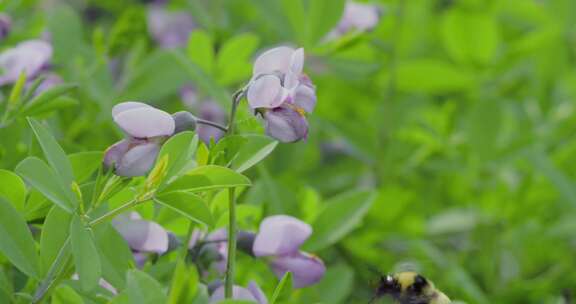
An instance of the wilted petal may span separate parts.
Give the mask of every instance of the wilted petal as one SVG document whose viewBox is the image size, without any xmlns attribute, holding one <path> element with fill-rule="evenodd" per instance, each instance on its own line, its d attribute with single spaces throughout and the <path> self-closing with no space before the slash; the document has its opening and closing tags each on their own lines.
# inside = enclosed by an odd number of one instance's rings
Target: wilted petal
<svg viewBox="0 0 576 304">
<path fill-rule="evenodd" d="M 154 143 L 146 143 L 137 145 L 129 149 L 119 163 L 116 164 L 116 174 L 122 176 L 130 177 L 146 175 L 152 168 L 154 164 L 160 148 L 158 144 Z"/>
<path fill-rule="evenodd" d="M 124 130 L 129 135 L 136 138 L 150 138 L 160 136 L 169 136 L 174 133 L 175 123 L 171 115 L 163 111 L 150 107 L 139 107 L 133 109 L 125 110 L 114 116 L 114 120 L 118 126 Z"/>
<path fill-rule="evenodd" d="M 282 142 L 289 143 L 301 140 L 307 137 L 308 131 L 308 123 L 305 117 L 300 113 L 290 108 L 284 107 L 280 107 L 278 108 L 272 109 L 265 112 L 264 115 L 266 134 Z"/>
<path fill-rule="evenodd" d="M 283 102 L 283 95 L 284 91 L 279 78 L 275 75 L 266 75 L 256 79 L 250 86 L 247 93 L 247 99 L 249 103 L 251 108 L 255 109 L 260 108 L 274 108 L 280 106 Z"/>
<path fill-rule="evenodd" d="M 119 164 L 121 160 L 129 149 L 131 145 L 129 140 L 124 139 L 118 142 L 111 146 L 105 151 L 104 158 L 104 164 L 107 168 L 111 168 L 115 164 Z"/>
<path fill-rule="evenodd" d="M 255 256 L 266 256 L 283 255 L 295 253 L 304 242 L 312 234 L 312 229 L 310 225 L 294 217 L 283 215 L 276 215 L 265 218 L 260 225 L 259 231 L 254 241 L 253 250 Z"/>
<path fill-rule="evenodd" d="M 115 117 L 121 113 L 130 110 L 138 108 L 153 108 L 153 107 L 145 103 L 134 101 L 126 101 L 128 102 L 123 102 L 115 105 L 112 109 L 112 117 Z"/>
<path fill-rule="evenodd" d="M 25 72 L 28 78 L 31 79 L 41 71 L 41 69 L 47 65 L 52 55 L 52 49 L 51 45 L 44 41 L 40 40 L 30 40 L 21 43 L 14 48 L 7 50 L 0 55 L 0 85 L 15 82 L 21 73 Z"/>
<path fill-rule="evenodd" d="M 319 258 L 303 252 L 298 252 L 298 253 L 291 255 L 275 257 L 270 264 L 274 273 L 275 273 L 278 278 L 282 278 L 286 272 L 290 271 L 292 274 L 294 288 L 301 288 L 309 286 L 316 283 L 322 279 L 326 270 L 324 263 Z"/>
<path fill-rule="evenodd" d="M 293 100 L 293 104 L 303 109 L 308 113 L 311 113 L 314 109 L 316 105 L 317 100 L 316 93 L 314 88 L 307 85 L 300 85 L 296 88 Z"/>
<path fill-rule="evenodd" d="M 140 252 L 144 252 L 163 253 L 167 251 L 169 243 L 169 239 L 167 231 L 159 225 L 153 222 L 141 220 L 131 220 L 129 221 L 122 221 L 114 223 L 113 224 L 116 229 L 128 243 L 131 249 Z"/>
<path fill-rule="evenodd" d="M 253 69 L 253 75 L 268 74 L 276 72 L 280 72 L 283 74 L 287 72 L 289 68 L 293 52 L 294 54 L 294 49 L 289 47 L 282 46 L 280 47 L 274 48 L 267 51 L 260 55 L 255 61 Z"/>
<path fill-rule="evenodd" d="M 160 5 L 153 5 L 149 7 L 147 15 L 148 29 L 155 41 L 163 47 L 168 48 L 172 48 L 185 45 L 187 42 L 190 34 L 195 26 L 191 16 L 185 12 L 169 11 Z"/>
<path fill-rule="evenodd" d="M 262 302 L 257 299 L 249 289 L 238 286 L 233 286 L 232 299 L 237 300 L 251 301 L 260 304 L 267 304 L 267 302 Z M 225 288 L 224 286 L 219 286 L 214 292 L 210 298 L 210 304 L 214 304 L 224 300 Z"/>
</svg>

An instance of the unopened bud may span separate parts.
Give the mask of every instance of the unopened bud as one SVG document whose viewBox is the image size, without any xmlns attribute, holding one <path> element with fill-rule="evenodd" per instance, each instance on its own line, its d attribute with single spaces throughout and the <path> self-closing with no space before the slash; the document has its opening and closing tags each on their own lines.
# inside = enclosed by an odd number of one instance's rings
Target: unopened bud
<svg viewBox="0 0 576 304">
<path fill-rule="evenodd" d="M 175 129 L 174 134 L 179 133 L 185 131 L 194 131 L 196 128 L 196 121 L 194 116 L 190 113 L 186 111 L 182 111 L 172 114 L 172 116 L 175 122 Z"/>
</svg>

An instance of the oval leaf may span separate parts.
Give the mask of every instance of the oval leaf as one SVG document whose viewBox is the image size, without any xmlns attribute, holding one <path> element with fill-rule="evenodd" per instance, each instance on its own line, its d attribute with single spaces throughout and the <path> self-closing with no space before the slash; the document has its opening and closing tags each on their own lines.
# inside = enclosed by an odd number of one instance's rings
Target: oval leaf
<svg viewBox="0 0 576 304">
<path fill-rule="evenodd" d="M 25 202 L 26 192 L 26 188 L 24 183 L 20 177 L 11 171 L 0 169 L 0 196 L 5 198 L 19 211 L 23 211 Z"/>
<path fill-rule="evenodd" d="M 158 196 L 155 200 L 156 202 L 173 210 L 196 222 L 212 227 L 214 222 L 210 209 L 201 197 L 192 193 L 186 192 L 171 192 Z"/>
<path fill-rule="evenodd" d="M 27 275 L 35 278 L 39 278 L 40 268 L 40 263 L 35 248 L 35 244 L 31 233 L 24 219 L 12 205 L 7 201 L 0 197 L 0 252 L 12 263 L 20 270 Z"/>
<path fill-rule="evenodd" d="M 127 288 L 126 290 L 131 304 L 148 304 L 167 303 L 168 299 L 164 293 L 160 284 L 153 278 L 144 272 L 137 270 L 132 270 L 127 272 Z"/>
<path fill-rule="evenodd" d="M 75 203 L 74 195 L 71 189 L 63 186 L 53 170 L 43 161 L 41 159 L 34 157 L 28 157 L 18 164 L 15 171 L 27 182 L 50 200 L 65 210 L 71 213 L 74 209 Z"/>
<path fill-rule="evenodd" d="M 81 220 L 78 216 L 74 216 L 71 222 L 70 228 L 71 242 L 71 248 L 74 259 L 76 271 L 78 273 L 81 287 L 84 291 L 89 291 L 97 287 L 101 276 L 101 268 L 100 259 L 91 229 L 85 227 Z"/>
<path fill-rule="evenodd" d="M 184 175 L 177 179 L 166 188 L 163 192 L 166 193 L 176 191 L 184 191 L 193 192 L 227 188 L 243 186 L 249 186 L 251 183 L 247 177 L 228 168 L 214 165 L 203 166 L 198 167 L 189 171 Z"/>
</svg>

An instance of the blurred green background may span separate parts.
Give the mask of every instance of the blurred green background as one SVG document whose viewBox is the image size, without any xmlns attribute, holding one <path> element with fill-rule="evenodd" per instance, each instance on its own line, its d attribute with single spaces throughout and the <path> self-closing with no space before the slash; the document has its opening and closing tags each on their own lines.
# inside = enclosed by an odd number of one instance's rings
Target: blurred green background
<svg viewBox="0 0 576 304">
<path fill-rule="evenodd" d="M 576 290 L 576 38 L 576 0 L 421 0 L 371 1 L 381 6 L 382 17 L 377 27 L 366 33 L 351 33 L 329 42 L 323 38 L 341 17 L 344 1 L 298 0 L 241 0 L 169 1 L 168 8 L 191 14 L 197 26 L 187 47 L 175 50 L 160 49 L 146 30 L 146 3 L 134 0 L 55 1 L 0 0 L 0 9 L 13 18 L 12 33 L 0 43 L 2 49 L 49 32 L 55 50 L 53 68 L 65 81 L 80 85 L 73 97 L 77 104 L 43 115 L 68 153 L 105 149 L 122 136 L 110 119 L 110 109 L 116 103 L 128 100 L 145 101 L 170 112 L 185 109 L 180 93 L 181 86 L 193 83 L 201 99 L 213 99 L 228 109 L 230 94 L 250 78 L 252 61 L 260 51 L 282 44 L 305 47 L 307 73 L 317 86 L 318 106 L 310 117 L 310 135 L 306 142 L 280 145 L 264 163 L 248 173 L 256 183 L 243 197 L 244 213 L 291 214 L 311 223 L 334 196 L 360 188 L 375 192 L 373 203 L 335 217 L 336 226 L 328 229 L 347 231 L 343 237 L 325 244 L 317 252 L 329 266 L 326 278 L 317 286 L 301 291 L 295 297 L 302 303 L 366 303 L 373 293 L 374 268 L 384 273 L 411 268 L 422 273 L 453 299 L 468 303 L 569 303 Z M 0 168 L 12 169 L 29 151 L 33 138 L 24 121 L 0 130 Z M 263 132 L 245 105 L 240 111 L 240 132 Z M 240 277 L 257 277 L 254 268 L 249 261 L 240 265 Z M 241 222 L 243 229 L 255 228 L 258 224 Z M 5 98 L 10 90 L 3 88 Z"/>
</svg>

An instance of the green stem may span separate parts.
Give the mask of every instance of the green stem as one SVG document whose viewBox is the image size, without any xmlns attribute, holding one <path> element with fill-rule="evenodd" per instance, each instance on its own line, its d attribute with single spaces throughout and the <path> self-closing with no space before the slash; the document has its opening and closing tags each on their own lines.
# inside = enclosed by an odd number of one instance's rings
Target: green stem
<svg viewBox="0 0 576 304">
<path fill-rule="evenodd" d="M 236 203 L 235 188 L 229 188 L 229 208 L 228 237 L 227 264 L 225 282 L 225 298 L 232 298 L 233 296 L 234 275 L 235 269 L 235 263 L 237 242 L 236 235 Z M 243 97 L 247 87 L 243 88 L 234 93 L 233 98 L 227 133 L 231 135 L 234 134 L 235 118 L 238 106 Z"/>
<path fill-rule="evenodd" d="M 89 226 L 93 226 L 105 221 L 135 206 L 143 200 L 140 200 L 134 199 L 126 203 L 115 209 L 114 209 L 90 222 L 89 221 Z"/>
<path fill-rule="evenodd" d="M 196 118 L 196 123 L 198 124 L 202 124 L 214 127 L 221 130 L 221 131 L 228 132 L 228 130 L 226 127 L 219 124 L 211 121 L 198 118 Z"/>
<path fill-rule="evenodd" d="M 69 256 L 67 254 L 68 247 L 70 243 L 70 236 L 65 241 L 52 264 L 44 280 L 42 281 L 33 298 L 32 303 L 38 303 L 47 295 L 49 290 L 52 288 L 53 284 L 56 280 L 54 278 L 60 274 L 62 265 L 67 263 L 63 263 L 65 259 L 67 261 Z"/>
<path fill-rule="evenodd" d="M 227 265 L 225 281 L 225 298 L 232 298 L 233 294 L 234 273 L 235 269 L 236 243 L 236 219 L 235 196 L 235 188 L 229 188 L 229 214 L 228 237 L 228 248 Z"/>
</svg>

